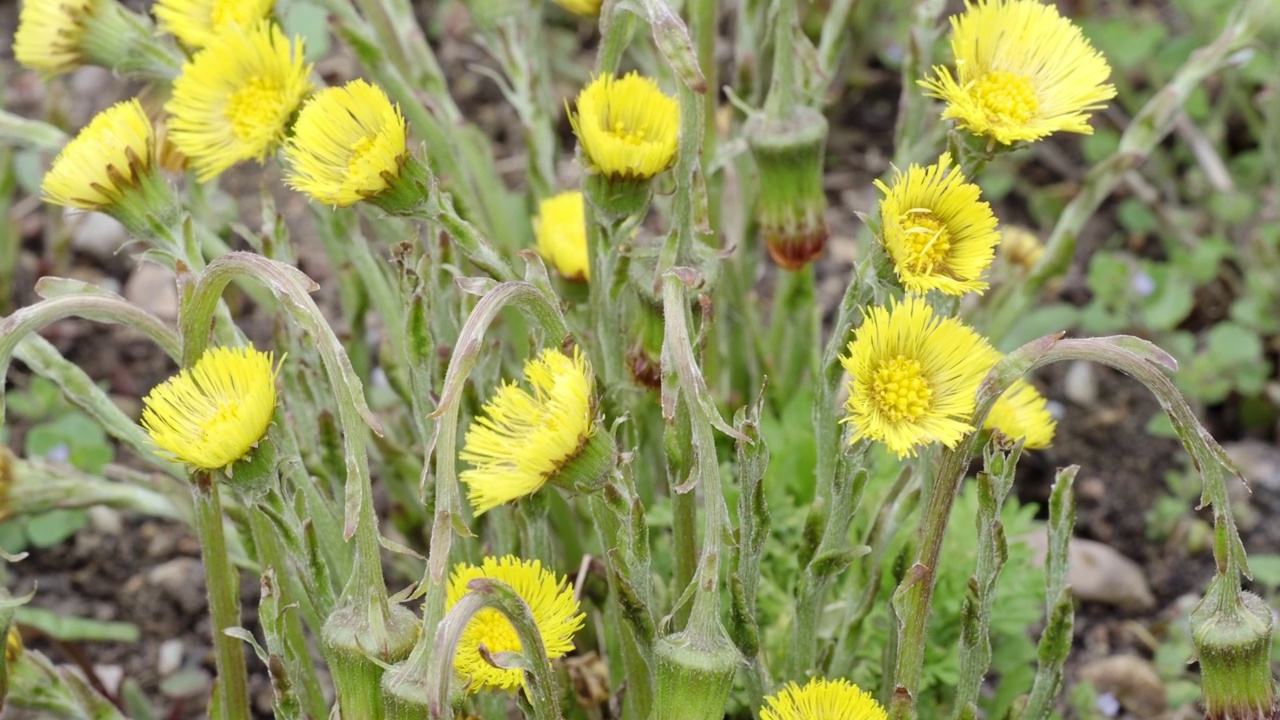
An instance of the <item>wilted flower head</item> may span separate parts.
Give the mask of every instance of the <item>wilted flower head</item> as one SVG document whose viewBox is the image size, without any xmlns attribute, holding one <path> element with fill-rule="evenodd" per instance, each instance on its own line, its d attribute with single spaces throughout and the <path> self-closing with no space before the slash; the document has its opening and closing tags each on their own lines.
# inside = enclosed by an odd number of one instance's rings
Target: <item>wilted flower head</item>
<svg viewBox="0 0 1280 720">
<path fill-rule="evenodd" d="M 173 34 L 181 43 L 190 48 L 201 48 L 209 44 L 219 32 L 232 25 L 246 26 L 268 17 L 274 5 L 274 0 L 156 0 L 152 9 L 161 30 Z"/>
<path fill-rule="evenodd" d="M 467 583 L 482 578 L 497 580 L 507 584 L 528 606 L 543 642 L 547 657 L 551 659 L 562 657 L 574 648 L 573 635 L 584 626 L 585 619 L 568 581 L 543 568 L 538 560 L 522 561 L 512 555 L 501 558 L 486 557 L 479 567 L 462 562 L 454 568 L 448 588 L 447 607 L 451 608 L 468 593 Z M 454 668 L 458 675 L 466 680 L 468 692 L 473 693 L 485 689 L 515 690 L 523 685 L 523 672 L 518 669 L 501 670 L 484 660 L 479 649 L 482 644 L 490 654 L 521 651 L 522 647 L 515 628 L 499 611 L 487 607 L 475 615 L 465 628 L 454 657 Z"/>
<path fill-rule="evenodd" d="M 868 693 L 844 679 L 829 680 L 822 678 L 813 678 L 803 687 L 793 682 L 786 685 L 777 694 L 765 697 L 766 706 L 760 709 L 760 720 L 886 720 L 887 714 L 881 705 Z"/>
<path fill-rule="evenodd" d="M 1025 438 L 1024 448 L 1029 449 L 1041 449 L 1051 445 L 1056 429 L 1056 422 L 1047 409 L 1047 401 L 1036 388 L 1022 379 L 1018 379 L 996 402 L 986 419 L 984 429 L 998 431 L 1012 440 Z"/>
<path fill-rule="evenodd" d="M 344 86 L 320 91 L 303 106 L 293 127 L 293 135 L 287 142 L 284 153 L 287 161 L 286 182 L 292 187 L 309 195 L 318 202 L 339 207 L 348 206 L 386 191 L 399 174 L 408 154 L 405 121 L 399 110 L 381 89 L 358 78 Z"/>
<path fill-rule="evenodd" d="M 585 205 L 583 195 L 580 191 L 568 191 L 541 201 L 539 214 L 534 223 L 538 251 L 542 258 L 553 265 L 562 276 L 570 280 L 585 280 L 590 278 L 590 269 L 585 222 Z"/>
<path fill-rule="evenodd" d="M 906 173 L 897 172 L 890 187 L 877 180 L 874 184 L 886 195 L 881 201 L 881 241 L 892 261 L 899 280 L 908 292 L 919 293 L 937 290 L 950 295 L 962 295 L 967 292 L 983 292 L 989 285 L 980 278 L 993 261 L 995 245 L 1000 241 L 996 219 L 988 204 L 979 200 L 980 188 L 967 182 L 959 167 L 951 165 L 951 156 L 945 152 L 936 164 L 923 168 L 913 164 Z"/>
<path fill-rule="evenodd" d="M 461 458 L 474 466 L 458 476 L 469 488 L 468 496 L 477 515 L 504 503 L 535 493 L 583 452 L 596 432 L 592 370 L 576 347 L 572 358 L 556 349 L 548 349 L 526 363 L 523 375 L 533 390 L 531 394 L 514 383 L 504 383 L 483 407 L 483 415 L 475 419 L 467 431 Z"/>
<path fill-rule="evenodd" d="M 975 409 L 977 388 L 999 357 L 983 337 L 954 318 L 938 318 L 923 297 L 909 295 L 904 301 L 871 308 L 848 347 L 848 356 L 841 356 L 840 361 L 850 377 L 846 422 L 852 425 L 851 441 L 866 438 L 881 442 L 900 457 L 914 455 L 919 447 L 939 442 L 950 448 L 975 429 L 967 422 Z"/>
<path fill-rule="evenodd" d="M 966 0 L 966 12 L 952 19 L 951 45 L 956 62 L 956 76 L 945 67 L 934 67 L 935 77 L 920 81 L 930 95 L 946 101 L 943 118 L 954 119 L 968 131 L 1006 145 L 1021 141 L 1034 141 L 1059 131 L 1091 134 L 1090 111 L 1101 109 L 1117 92 L 1107 81 L 1111 71 L 1104 57 L 1089 44 L 1078 27 L 1059 15 L 1055 6 L 1034 0 Z"/>
<path fill-rule="evenodd" d="M 590 169 L 612 179 L 647 180 L 666 169 L 673 162 L 678 142 L 679 108 L 675 100 L 662 92 L 655 81 L 632 72 L 621 78 L 608 75 L 598 77 L 581 91 L 576 101 L 576 113 L 570 114 L 570 121 Z"/>
<path fill-rule="evenodd" d="M 70 142 L 60 151 L 42 182 L 42 189 L 45 200 L 54 204 L 94 211 L 106 211 L 119 203 L 124 195 L 145 181 L 144 177 L 152 172 L 156 146 L 153 127 L 137 98 L 121 102 L 101 112 Z"/>
<path fill-rule="evenodd" d="M 190 160 L 201 182 L 211 179 L 238 162 L 256 158 L 260 163 L 284 141 L 289 120 L 311 90 L 308 78 L 312 66 L 304 62 L 301 37 L 291 43 L 278 27 L 265 20 L 248 27 L 229 26 L 185 64 L 181 74 L 174 82 L 172 96 L 165 108 L 172 116 L 170 136 L 175 144 Z"/>
<path fill-rule="evenodd" d="M 277 373 L 271 353 L 256 351 L 251 346 L 246 348 L 221 347 L 207 350 L 194 365 L 156 387 L 145 397 L 141 422 L 164 457 L 205 470 L 227 468 L 247 455 L 266 434 L 276 407 L 275 377 Z"/>
</svg>

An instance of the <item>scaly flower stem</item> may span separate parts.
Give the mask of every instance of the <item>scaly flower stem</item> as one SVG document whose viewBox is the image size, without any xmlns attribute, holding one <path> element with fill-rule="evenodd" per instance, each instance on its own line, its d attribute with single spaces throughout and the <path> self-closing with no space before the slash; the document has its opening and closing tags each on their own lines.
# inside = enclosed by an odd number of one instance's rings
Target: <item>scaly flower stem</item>
<svg viewBox="0 0 1280 720">
<path fill-rule="evenodd" d="M 895 135 L 893 164 L 898 167 L 906 167 L 923 153 L 921 147 L 928 136 L 930 125 L 935 121 L 930 111 L 931 101 L 922 94 L 916 84 L 925 69 L 931 66 L 933 58 L 933 49 L 939 36 L 938 21 L 947 4 L 942 0 L 921 0 L 914 9 L 914 21 L 910 30 L 902 70 L 902 92 Z"/>
<path fill-rule="evenodd" d="M 217 673 L 216 692 L 220 695 L 221 720 L 249 720 L 249 701 L 244 648 L 241 641 L 224 633 L 227 628 L 240 627 L 239 585 L 238 573 L 228 560 L 223 527 L 223 519 L 217 482 L 208 471 L 196 471 L 191 479 L 195 513 L 195 527 L 200 541 L 210 612 Z"/>
<path fill-rule="evenodd" d="M 774 354 L 773 370 L 770 377 L 776 407 L 780 409 L 802 383 L 806 374 L 816 376 L 816 357 L 820 334 L 821 308 L 816 299 L 815 265 L 811 263 L 799 270 L 777 272 L 776 279 L 770 345 Z"/>
<path fill-rule="evenodd" d="M 795 83 L 796 83 L 794 38 L 797 30 L 798 19 L 797 0 L 775 0 L 775 24 L 773 68 L 770 88 L 765 103 L 765 112 L 769 118 L 783 118 L 790 112 L 796 101 Z"/>
<path fill-rule="evenodd" d="M 597 56 L 594 75 L 598 76 L 617 72 L 622 56 L 634 33 L 637 18 L 631 11 L 625 8 L 625 3 L 621 0 L 604 0 L 600 15 L 600 27 L 601 39 Z"/>
</svg>

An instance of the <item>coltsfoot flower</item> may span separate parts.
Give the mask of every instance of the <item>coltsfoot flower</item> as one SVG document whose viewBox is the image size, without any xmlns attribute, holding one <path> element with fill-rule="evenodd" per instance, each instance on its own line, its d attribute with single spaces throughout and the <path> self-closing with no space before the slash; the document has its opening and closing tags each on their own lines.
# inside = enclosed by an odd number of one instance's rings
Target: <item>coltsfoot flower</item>
<svg viewBox="0 0 1280 720">
<path fill-rule="evenodd" d="M 1029 270 L 1037 264 L 1043 255 L 1044 247 L 1039 238 L 1032 230 L 1019 226 L 1006 226 L 1003 230 L 1001 236 L 1000 253 L 1010 264 L 1025 270 Z"/>
<path fill-rule="evenodd" d="M 198 49 L 208 45 L 219 32 L 231 25 L 245 26 L 268 17 L 274 5 L 274 0 L 157 0 L 152 9 L 161 30 L 172 34 L 185 46 Z"/>
<path fill-rule="evenodd" d="M 620 78 L 610 75 L 599 76 L 582 90 L 576 99 L 576 113 L 570 114 L 570 121 L 590 170 L 614 180 L 648 180 L 670 166 L 674 159 L 678 142 L 679 108 L 675 100 L 661 91 L 654 80 L 632 72 Z"/>
<path fill-rule="evenodd" d="M 246 348 L 221 347 L 207 350 L 194 365 L 154 388 L 145 398 L 141 422 L 164 457 L 207 471 L 226 468 L 245 457 L 265 436 L 276 407 L 275 379 L 278 372 L 271 353 L 256 351 L 251 346 Z"/>
<path fill-rule="evenodd" d="M 1047 401 L 1036 388 L 1022 379 L 1018 379 L 996 402 L 986 419 L 984 429 L 997 430 L 1012 440 L 1025 438 L 1024 448 L 1029 449 L 1041 449 L 1051 445 L 1056 429 L 1056 422 L 1047 409 Z"/>
<path fill-rule="evenodd" d="M 539 214 L 534 223 L 538 251 L 542 258 L 553 265 L 560 274 L 567 279 L 578 281 L 590 279 L 590 272 L 585 221 L 585 210 L 583 194 L 578 191 L 568 191 L 541 201 Z"/>
<path fill-rule="evenodd" d="M 117 104 L 97 114 L 81 132 L 59 152 L 42 181 L 43 199 L 53 204 L 93 211 L 107 211 L 120 202 L 124 196 L 145 181 L 153 172 L 156 144 L 153 126 L 138 100 L 134 98 Z"/>
<path fill-rule="evenodd" d="M 65 73 L 81 65 L 84 61 L 81 45 L 87 17 L 102 0 L 24 0 L 19 17 L 19 23 L 13 41 L 13 49 L 16 60 L 23 66 L 38 71 L 47 78 Z"/>
<path fill-rule="evenodd" d="M 916 454 L 917 448 L 938 442 L 950 448 L 975 429 L 967 422 L 975 409 L 978 386 L 999 357 L 984 338 L 955 318 L 938 318 L 923 297 L 908 296 L 904 301 L 871 308 L 848 346 L 848 355 L 839 359 L 850 377 L 846 422 L 852 425 L 851 441 L 867 438 L 881 442 L 901 458 Z"/>
<path fill-rule="evenodd" d="M 793 682 L 783 687 L 777 694 L 765 697 L 766 706 L 760 709 L 760 720 L 886 720 L 887 714 L 881 705 L 867 692 L 847 680 L 835 679 L 813 678 L 802 687 Z"/>
<path fill-rule="evenodd" d="M 248 27 L 230 26 L 183 66 L 182 72 L 173 84 L 173 95 L 164 108 L 171 114 L 170 136 L 179 150 L 188 157 L 201 183 L 211 179 L 238 162 L 256 158 L 260 163 L 284 141 L 290 119 L 312 88 L 308 78 L 312 67 L 303 60 L 303 43 L 300 37 L 291 43 L 278 27 L 266 21 L 260 21 Z"/>
<path fill-rule="evenodd" d="M 892 262 L 899 280 L 908 292 L 922 294 L 934 289 L 952 296 L 984 291 L 989 285 L 980 278 L 994 258 L 994 248 L 1001 241 L 996 219 L 988 203 L 979 200 L 980 190 L 976 184 L 967 182 L 959 167 L 952 165 L 950 154 L 944 153 L 936 164 L 923 168 L 913 164 L 905 173 L 898 171 L 889 187 L 877 179 L 876 186 L 885 196 L 881 201 L 881 241 Z"/>
<path fill-rule="evenodd" d="M 1088 121 L 1091 111 L 1101 109 L 1117 92 L 1109 82 L 1110 68 L 1103 56 L 1086 41 L 1079 28 L 1059 14 L 1055 6 L 1035 0 L 966 0 L 966 12 L 951 18 L 951 44 L 956 66 L 955 76 L 945 67 L 934 67 L 935 77 L 919 81 L 929 94 L 946 102 L 943 115 L 975 134 L 1005 145 L 1041 139 L 1055 132 L 1093 133 Z"/>
<path fill-rule="evenodd" d="M 585 624 L 585 614 L 579 611 L 579 605 L 567 580 L 542 567 L 538 560 L 524 561 L 510 555 L 500 558 L 486 557 L 479 567 L 461 562 L 451 574 L 446 606 L 450 609 L 468 593 L 467 583 L 482 578 L 498 580 L 508 585 L 528 605 L 549 659 L 562 657 L 574 648 L 573 637 Z M 498 610 L 486 609 L 476 614 L 465 628 L 454 657 L 454 669 L 467 683 L 467 692 L 472 693 L 485 689 L 515 690 L 523 685 L 523 673 L 517 669 L 505 670 L 497 668 L 484 660 L 479 651 L 480 644 L 490 653 L 520 652 L 522 647 L 515 628 Z"/>
<path fill-rule="evenodd" d="M 559 6 L 577 15 L 592 17 L 599 15 L 600 9 L 602 4 L 602 0 L 552 0 Z"/>
<path fill-rule="evenodd" d="M 343 207 L 380 195 L 395 183 L 408 156 L 405 121 L 399 109 L 380 88 L 358 79 L 343 86 L 320 91 L 303 106 L 293 127 L 293 134 L 286 144 L 284 152 L 287 163 L 286 182 L 295 189 L 305 193 L 320 203 Z"/>
<path fill-rule="evenodd" d="M 533 390 L 531 394 L 514 383 L 504 383 L 483 407 L 483 415 L 475 419 L 467 431 L 461 458 L 474 466 L 460 474 L 460 480 L 468 486 L 468 497 L 477 516 L 504 503 L 533 494 L 565 471 L 572 462 L 596 449 L 591 441 L 597 434 L 592 370 L 578 349 L 571 358 L 556 349 L 548 349 L 525 364 L 524 377 Z"/>
</svg>

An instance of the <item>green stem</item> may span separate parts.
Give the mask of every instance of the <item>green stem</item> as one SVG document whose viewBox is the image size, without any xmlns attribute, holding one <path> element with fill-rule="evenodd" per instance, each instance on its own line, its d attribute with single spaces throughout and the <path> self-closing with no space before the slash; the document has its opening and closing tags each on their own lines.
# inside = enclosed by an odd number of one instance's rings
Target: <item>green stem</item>
<svg viewBox="0 0 1280 720">
<path fill-rule="evenodd" d="M 774 408 L 780 410 L 802 384 L 807 372 L 811 377 L 816 375 L 816 356 L 819 337 L 821 308 L 816 300 L 816 267 L 811 263 L 796 271 L 781 271 L 777 274 L 770 344 L 774 354 L 774 372 L 771 377 L 770 389 L 774 392 Z"/>
<path fill-rule="evenodd" d="M 775 24 L 773 68 L 770 89 L 765 102 L 765 112 L 771 118 L 780 118 L 788 114 L 796 101 L 795 85 L 796 81 L 794 40 L 797 29 L 797 0 L 775 0 L 776 13 L 774 20 Z"/>
<path fill-rule="evenodd" d="M 637 19 L 631 11 L 625 8 L 625 3 L 621 0 L 604 0 L 601 10 L 600 19 L 601 40 L 597 56 L 594 75 L 616 74 L 620 64 L 622 55 L 631 40 Z"/>
<path fill-rule="evenodd" d="M 240 627 L 239 585 L 238 572 L 232 567 L 227 555 L 218 485 L 209 471 L 198 471 L 192 475 L 192 489 L 195 512 L 195 526 L 201 545 L 210 612 L 217 673 L 217 692 L 220 697 L 221 720 L 249 720 L 250 712 L 245 655 L 241 641 L 226 634 L 225 629 Z"/>
</svg>

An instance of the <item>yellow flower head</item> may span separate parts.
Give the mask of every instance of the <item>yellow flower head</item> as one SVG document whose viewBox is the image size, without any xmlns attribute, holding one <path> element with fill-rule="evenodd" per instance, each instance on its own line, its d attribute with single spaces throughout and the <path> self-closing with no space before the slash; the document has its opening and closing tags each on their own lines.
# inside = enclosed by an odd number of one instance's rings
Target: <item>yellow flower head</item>
<svg viewBox="0 0 1280 720">
<path fill-rule="evenodd" d="M 646 180 L 665 170 L 674 161 L 678 140 L 679 110 L 677 102 L 662 92 L 655 81 L 632 72 L 621 78 L 608 75 L 598 77 L 581 91 L 576 101 L 576 114 L 571 114 L 570 121 L 590 168 L 612 179 Z"/>
<path fill-rule="evenodd" d="M 897 172 L 891 188 L 877 180 L 875 184 L 886 195 L 881 201 L 882 242 L 893 263 L 898 278 L 908 292 L 922 294 L 935 289 L 949 295 L 962 295 L 968 292 L 981 292 L 989 286 L 981 277 L 993 260 L 995 246 L 1000 240 L 996 219 L 987 203 L 979 201 L 980 189 L 976 184 L 968 183 L 959 168 L 952 165 L 950 154 L 944 153 L 936 164 L 923 168 L 913 164 L 906 173 Z"/>
<path fill-rule="evenodd" d="M 45 200 L 54 204 L 88 210 L 105 210 L 117 204 L 123 194 L 140 183 L 144 174 L 151 172 L 156 148 L 153 127 L 137 98 L 121 102 L 101 112 L 70 142 L 60 151 L 42 182 L 42 189 Z"/>
<path fill-rule="evenodd" d="M 573 635 L 584 626 L 585 618 L 566 579 L 558 578 L 537 560 L 523 561 L 509 555 L 502 558 L 486 557 L 479 567 L 464 563 L 457 565 L 451 575 L 446 605 L 450 610 L 468 592 L 467 583 L 481 577 L 505 582 L 528 605 L 549 659 L 562 657 L 574 648 Z M 474 693 L 486 688 L 513 691 L 523 684 L 523 673 L 517 669 L 505 670 L 497 668 L 485 661 L 478 650 L 482 643 L 489 653 L 520 652 L 522 647 L 515 629 L 503 614 L 493 609 L 485 609 L 475 615 L 465 628 L 454 657 L 454 670 L 467 681 L 468 692 Z"/>
<path fill-rule="evenodd" d="M 38 71 L 47 78 L 71 71 L 83 63 L 81 44 L 85 19 L 99 0 L 24 0 L 20 14 L 18 26 L 13 41 L 13 49 L 16 60 L 23 66 Z"/>
<path fill-rule="evenodd" d="M 273 354 L 247 348 L 218 347 L 206 351 L 194 365 L 156 387 L 145 397 L 141 422 L 164 457 L 204 470 L 227 468 L 247 455 L 266 434 L 276 406 L 275 378 L 279 368 L 273 368 Z"/>
<path fill-rule="evenodd" d="M 556 4 L 577 15 L 592 17 L 598 16 L 602 4 L 602 0 L 553 0 Z"/>
<path fill-rule="evenodd" d="M 1117 92 L 1107 81 L 1111 71 L 1104 57 L 1089 44 L 1078 27 L 1060 15 L 1054 5 L 1033 0 L 966 0 L 966 12 L 952 18 L 951 44 L 958 72 L 954 77 L 946 67 L 934 67 L 936 77 L 920 81 L 930 96 L 946 101 L 943 118 L 954 119 L 968 131 L 1006 145 L 1021 141 L 1034 141 L 1060 131 L 1090 134 L 1090 111 L 1101 109 Z"/>
<path fill-rule="evenodd" d="M 408 154 L 405 121 L 399 109 L 380 88 L 358 79 L 344 86 L 321 91 L 306 103 L 300 112 L 284 151 L 288 164 L 285 181 L 295 189 L 305 193 L 323 204 L 345 207 L 382 193 L 399 174 Z"/>
<path fill-rule="evenodd" d="M 21 633 L 17 625 L 15 624 L 9 627 L 6 637 L 5 650 L 5 662 L 11 664 L 21 657 L 24 651 L 24 646 L 22 640 Z"/>
<path fill-rule="evenodd" d="M 190 48 L 201 48 L 209 44 L 220 31 L 232 25 L 246 26 L 268 17 L 274 5 L 274 0 L 156 0 L 153 10 L 160 30 L 173 34 L 181 43 Z"/>
<path fill-rule="evenodd" d="M 1000 250 L 1002 255 L 1009 263 L 1028 270 L 1038 263 L 1044 252 L 1044 247 L 1039 238 L 1032 230 L 1018 226 L 1006 226 L 1002 234 Z"/>
<path fill-rule="evenodd" d="M 764 697 L 768 706 L 760 709 L 760 720 L 887 720 L 886 710 L 870 695 L 854 684 L 842 679 L 832 680 L 813 678 L 802 687 L 793 682 L 785 686 L 775 695 Z"/>
<path fill-rule="evenodd" d="M 563 277 L 572 280 L 584 280 L 590 278 L 590 271 L 585 224 L 585 207 L 583 195 L 580 191 L 569 191 L 541 201 L 539 214 L 534 224 L 539 254 L 554 266 Z"/>
<path fill-rule="evenodd" d="M 260 163 L 283 142 L 290 118 L 311 90 L 308 78 L 312 66 L 304 62 L 301 37 L 291 43 L 279 28 L 266 20 L 247 27 L 229 26 L 182 67 L 182 74 L 174 81 L 172 97 L 164 108 L 173 116 L 170 125 L 172 141 L 188 157 L 201 182 L 211 179 L 238 162 L 256 158 Z"/>
<path fill-rule="evenodd" d="M 975 409 L 978 386 L 999 357 L 984 338 L 954 318 L 938 318 L 922 296 L 909 296 L 901 302 L 871 308 L 848 347 L 849 356 L 839 358 L 850 377 L 846 421 L 852 425 L 851 441 L 866 437 L 883 443 L 901 458 L 915 453 L 918 447 L 939 442 L 950 448 L 975 429 L 967 422 Z"/>
<path fill-rule="evenodd" d="M 1051 445 L 1056 429 L 1056 422 L 1048 411 L 1046 400 L 1036 388 L 1022 379 L 1018 379 L 996 402 L 986 419 L 983 429 L 998 430 L 1013 441 L 1025 437 L 1024 448 L 1029 449 L 1040 449 Z"/>
<path fill-rule="evenodd" d="M 576 348 L 572 359 L 556 349 L 548 349 L 526 363 L 523 375 L 533 390 L 532 395 L 514 383 L 504 383 L 483 407 L 484 415 L 476 418 L 467 431 L 461 458 L 474 466 L 460 474 L 460 480 L 469 486 L 468 496 L 477 516 L 504 503 L 535 493 L 556 473 L 579 454 L 596 431 L 594 420 L 593 374 L 586 360 Z"/>
</svg>

